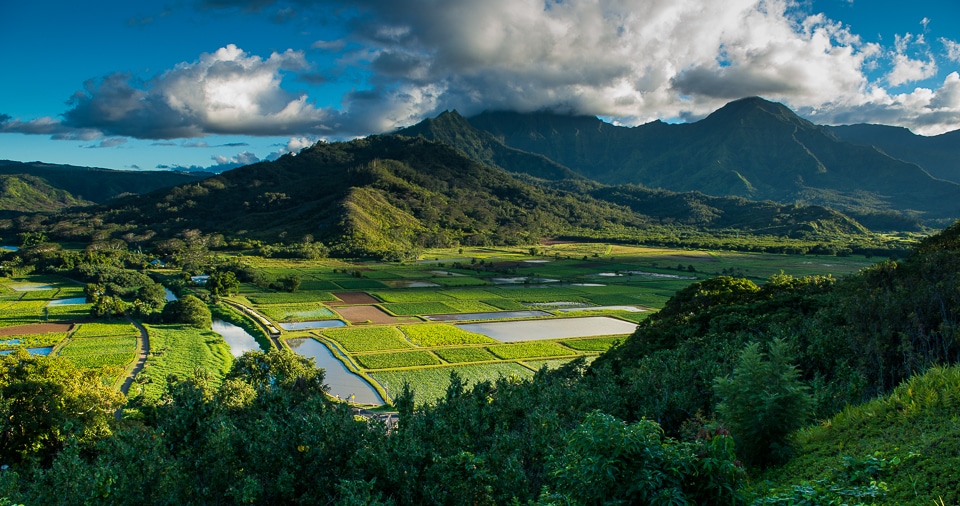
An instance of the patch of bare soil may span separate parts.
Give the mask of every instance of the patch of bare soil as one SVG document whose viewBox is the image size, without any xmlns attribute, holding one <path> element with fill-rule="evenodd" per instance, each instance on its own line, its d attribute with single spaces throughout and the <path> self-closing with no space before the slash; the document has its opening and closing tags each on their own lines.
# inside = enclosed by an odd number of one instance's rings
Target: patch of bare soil
<svg viewBox="0 0 960 506">
<path fill-rule="evenodd" d="M 333 292 L 333 295 L 343 302 L 338 303 L 338 302 L 329 303 L 329 305 L 348 304 L 375 304 L 381 302 L 365 292 Z"/>
<path fill-rule="evenodd" d="M 408 317 L 403 318 L 391 316 L 375 306 L 343 306 L 337 308 L 337 312 L 345 319 L 354 324 L 368 322 L 374 324 L 390 324 L 400 322 L 416 320 Z"/>
<path fill-rule="evenodd" d="M 67 323 L 42 323 L 40 324 L 34 324 L 5 327 L 0 328 L 0 337 L 14 336 L 18 335 L 35 334 L 62 332 L 67 332 L 72 328 L 73 324 Z"/>
</svg>

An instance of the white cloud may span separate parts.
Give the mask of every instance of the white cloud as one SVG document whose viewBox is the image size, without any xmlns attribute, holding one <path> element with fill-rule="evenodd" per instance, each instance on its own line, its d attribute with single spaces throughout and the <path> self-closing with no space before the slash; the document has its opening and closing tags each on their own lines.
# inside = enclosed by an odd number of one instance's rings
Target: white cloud
<svg viewBox="0 0 960 506">
<path fill-rule="evenodd" d="M 956 63 L 960 63 L 960 43 L 946 38 L 940 38 L 939 40 L 944 47 L 946 53 L 947 59 L 951 61 Z"/>
<path fill-rule="evenodd" d="M 232 44 L 211 53 L 203 53 L 196 62 L 180 64 L 144 82 L 125 74 L 114 74 L 85 84 L 85 90 L 74 95 L 72 108 L 64 114 L 66 126 L 95 129 L 110 135 L 157 139 L 199 137 L 211 134 L 281 135 L 323 130 L 323 125 L 331 116 L 329 112 L 311 105 L 304 94 L 292 95 L 280 86 L 284 71 L 301 71 L 310 68 L 302 52 L 289 50 L 263 58 L 248 54 Z"/>
<path fill-rule="evenodd" d="M 894 87 L 908 83 L 923 80 L 934 76 L 937 72 L 937 66 L 933 55 L 928 52 L 924 54 L 925 60 L 911 58 L 908 54 L 911 45 L 925 45 L 923 36 L 915 37 L 909 33 L 903 36 L 895 35 L 895 50 L 892 55 L 893 67 L 885 79 Z"/>
</svg>

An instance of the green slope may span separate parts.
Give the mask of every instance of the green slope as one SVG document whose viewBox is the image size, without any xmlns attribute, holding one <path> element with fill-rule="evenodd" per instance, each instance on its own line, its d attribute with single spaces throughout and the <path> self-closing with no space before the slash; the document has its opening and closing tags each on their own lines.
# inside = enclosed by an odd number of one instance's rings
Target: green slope
<svg viewBox="0 0 960 506">
<path fill-rule="evenodd" d="M 37 211 L 54 211 L 70 206 L 89 205 L 89 202 L 76 198 L 68 192 L 51 186 L 41 179 L 31 175 L 16 175 L 0 174 L 0 211 L 32 212 Z"/>
</svg>

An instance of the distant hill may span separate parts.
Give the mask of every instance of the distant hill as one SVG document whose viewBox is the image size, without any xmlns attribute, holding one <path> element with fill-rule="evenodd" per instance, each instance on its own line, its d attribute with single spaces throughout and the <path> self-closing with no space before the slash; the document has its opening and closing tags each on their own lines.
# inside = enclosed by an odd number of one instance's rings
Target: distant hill
<svg viewBox="0 0 960 506">
<path fill-rule="evenodd" d="M 801 118 L 783 105 L 758 98 L 747 98 L 730 103 L 699 122 L 684 124 L 668 124 L 658 121 L 630 128 L 611 125 L 593 117 L 499 112 L 484 113 L 469 119 L 471 125 L 490 134 L 505 145 L 544 156 L 584 176 L 608 184 L 633 183 L 676 191 L 699 191 L 709 195 L 733 196 L 790 203 L 807 202 L 835 208 L 878 227 L 898 228 L 915 219 L 948 220 L 959 216 L 960 184 L 935 179 L 918 165 L 898 160 L 877 149 L 844 141 L 830 130 Z"/>
<path fill-rule="evenodd" d="M 204 180 L 145 195 L 117 198 L 104 207 L 86 209 L 76 219 L 82 222 L 93 212 L 105 223 L 135 224 L 143 231 L 152 230 L 162 237 L 172 237 L 187 230 L 272 241 L 296 242 L 308 236 L 327 244 L 336 255 L 390 257 L 412 253 L 420 248 L 458 244 L 531 244 L 544 237 L 590 233 L 590 237 L 632 235 L 654 225 L 678 225 L 707 229 L 761 230 L 765 234 L 803 238 L 861 234 L 866 231 L 859 223 L 839 213 L 815 206 L 806 207 L 652 190 L 634 186 L 611 187 L 577 177 L 551 181 L 481 163 L 448 144 L 405 136 L 373 136 L 349 142 L 317 144 L 296 154 L 239 168 Z M 70 214 L 53 219 L 70 221 Z"/>
<path fill-rule="evenodd" d="M 871 124 L 858 124 L 828 127 L 840 138 L 853 143 L 876 147 L 893 157 L 920 166 L 937 178 L 960 182 L 960 130 L 929 137 L 914 134 L 906 128 Z"/>
<path fill-rule="evenodd" d="M 52 187 L 42 179 L 35 176 L 24 174 L 0 174 L 0 212 L 7 212 L 40 211 L 55 211 L 69 206 L 90 205 L 92 202 L 82 200 L 75 197 L 65 190 Z"/>
<path fill-rule="evenodd" d="M 0 175 L 18 176 L 19 180 L 28 180 L 40 183 L 55 192 L 65 192 L 70 197 L 49 196 L 55 200 L 63 198 L 73 199 L 75 203 L 103 203 L 119 195 L 130 193 L 141 194 L 201 179 L 210 175 L 206 173 L 198 174 L 191 174 L 169 171 L 126 171 L 66 165 L 49 164 L 38 162 L 19 162 L 0 159 Z M 34 208 L 26 200 L 19 205 L 11 199 L 11 209 L 22 211 L 45 211 L 51 209 L 36 201 L 40 207 Z"/>
</svg>

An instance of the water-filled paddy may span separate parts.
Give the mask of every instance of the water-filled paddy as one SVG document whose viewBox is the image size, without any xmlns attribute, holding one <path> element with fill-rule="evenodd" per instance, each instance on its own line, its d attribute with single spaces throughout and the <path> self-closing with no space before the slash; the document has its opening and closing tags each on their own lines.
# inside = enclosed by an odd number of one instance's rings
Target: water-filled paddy
<svg viewBox="0 0 960 506">
<path fill-rule="evenodd" d="M 325 377 L 324 382 L 330 387 L 329 393 L 342 399 L 364 404 L 382 405 L 383 401 L 375 389 L 364 379 L 348 370 L 342 362 L 333 356 L 329 349 L 321 343 L 311 338 L 298 338 L 285 341 L 291 350 L 305 357 L 313 357 L 317 367 L 325 369 Z"/>
<path fill-rule="evenodd" d="M 31 354 L 36 355 L 47 356 L 52 352 L 53 348 L 52 346 L 50 347 L 27 348 L 27 351 Z M 14 352 L 16 350 L 0 350 L 0 355 L 8 355 Z"/>
<path fill-rule="evenodd" d="M 393 288 L 422 288 L 439 287 L 440 285 L 436 283 L 424 281 L 400 280 L 386 280 L 382 282 Z"/>
<path fill-rule="evenodd" d="M 470 332 L 479 333 L 503 342 L 512 342 L 579 337 L 590 337 L 607 335 L 630 334 L 636 329 L 637 324 L 610 317 L 588 317 L 584 318 L 575 318 L 523 321 L 458 324 L 457 327 Z"/>
<path fill-rule="evenodd" d="M 282 329 L 290 331 L 323 328 L 343 327 L 347 324 L 341 320 L 312 320 L 314 321 L 290 322 L 277 323 Z"/>
<path fill-rule="evenodd" d="M 263 349 L 256 339 L 243 328 L 228 322 L 217 319 L 213 319 L 212 324 L 212 330 L 221 335 L 230 347 L 231 353 L 234 357 L 238 357 L 248 351 L 260 351 Z"/>
<path fill-rule="evenodd" d="M 470 313 L 453 314 L 423 315 L 424 318 L 431 321 L 458 321 L 506 319 L 515 318 L 524 318 L 550 316 L 550 314 L 543 311 L 535 310 L 528 310 L 524 311 L 508 311 L 492 312 Z"/>
<path fill-rule="evenodd" d="M 76 305 L 85 304 L 87 299 L 84 297 L 76 297 L 72 298 L 56 299 L 49 301 L 48 306 Z"/>
<path fill-rule="evenodd" d="M 12 290 L 22 292 L 31 291 L 50 290 L 54 288 L 53 286 L 48 284 L 28 283 L 16 283 L 8 285 Z"/>
</svg>

